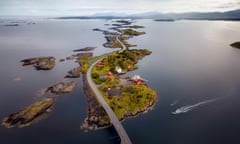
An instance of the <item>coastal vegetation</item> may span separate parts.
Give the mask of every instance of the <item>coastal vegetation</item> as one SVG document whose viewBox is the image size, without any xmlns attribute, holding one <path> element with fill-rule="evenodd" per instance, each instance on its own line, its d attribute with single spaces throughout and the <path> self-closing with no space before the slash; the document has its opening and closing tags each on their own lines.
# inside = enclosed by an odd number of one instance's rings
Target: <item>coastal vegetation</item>
<svg viewBox="0 0 240 144">
<path fill-rule="evenodd" d="M 235 42 L 229 45 L 231 46 L 235 48 L 236 48 L 240 49 L 240 41 L 236 42 Z"/>
<path fill-rule="evenodd" d="M 145 34 L 145 32 L 141 32 L 130 29 L 125 29 L 121 30 L 122 34 L 133 36 L 137 36 L 140 35 Z"/>
<path fill-rule="evenodd" d="M 50 85 L 47 89 L 46 87 L 45 93 L 49 92 L 53 94 L 56 94 L 67 93 L 71 92 L 76 88 L 77 84 L 77 83 L 73 81 L 71 82 L 60 82 L 51 86 Z"/>
<path fill-rule="evenodd" d="M 157 92 L 148 87 L 149 86 L 143 85 L 129 84 L 127 85 L 123 85 L 119 86 L 113 85 L 103 85 L 99 87 L 99 89 L 107 102 L 120 120 L 124 119 L 125 117 L 134 116 L 141 112 L 143 112 L 147 110 L 156 102 L 157 98 Z M 116 89 L 118 88 L 120 92 L 120 95 L 117 95 L 109 96 L 107 92 L 113 89 Z"/>
<path fill-rule="evenodd" d="M 106 101 L 112 109 L 117 116 L 120 121 L 128 117 L 134 116 L 151 108 L 157 100 L 157 92 L 150 88 L 144 84 L 138 84 L 131 82 L 124 84 L 120 84 L 123 79 L 119 77 L 116 71 L 116 67 L 120 67 L 125 74 L 128 71 L 136 69 L 137 67 L 136 65 L 139 60 L 145 56 L 151 54 L 151 51 L 144 49 L 134 49 L 130 50 L 124 50 L 120 52 L 116 51 L 108 55 L 99 62 L 93 69 L 91 73 L 92 80 L 98 85 L 99 90 L 104 97 Z M 108 119 L 101 120 L 106 124 Z M 102 118 L 108 116 L 102 115 Z"/>
<path fill-rule="evenodd" d="M 45 99 L 38 101 L 23 109 L 18 112 L 11 114 L 3 119 L 2 124 L 3 125 L 8 128 L 14 127 L 16 125 L 20 126 L 18 127 L 23 127 L 31 125 L 35 120 L 44 114 L 49 113 L 52 106 L 54 104 L 55 98 L 45 98 Z"/>
<path fill-rule="evenodd" d="M 112 48 L 123 48 L 120 42 L 119 43 L 116 39 L 111 41 L 110 41 L 107 46 L 107 47 Z M 127 48 L 136 46 L 137 45 L 130 44 L 124 41 L 125 40 L 129 38 L 129 36 L 127 35 L 122 35 L 124 36 L 119 36 L 119 38 L 124 44 Z"/>
<path fill-rule="evenodd" d="M 110 44 L 109 47 L 112 48 L 122 48 L 121 42 L 120 44 L 119 42 L 115 40 L 113 41 L 112 41 L 108 44 Z"/>
<path fill-rule="evenodd" d="M 99 29 L 94 29 L 94 31 L 98 31 L 103 32 L 107 41 L 103 46 L 109 48 L 122 48 L 121 50 L 110 53 L 101 58 L 93 68 L 91 72 L 91 77 L 93 81 L 97 86 L 100 92 L 119 120 L 123 120 L 128 117 L 134 116 L 151 108 L 157 100 L 158 95 L 157 92 L 152 89 L 145 84 L 143 79 L 139 76 L 133 77 L 132 78 L 128 77 L 123 78 L 119 76 L 122 74 L 126 74 L 129 70 L 130 71 L 137 69 L 137 64 L 140 59 L 147 55 L 151 55 L 151 51 L 144 49 L 129 49 L 130 46 L 136 46 L 127 43 L 126 40 L 135 36 L 145 34 L 145 32 L 140 32 L 132 29 L 142 28 L 144 27 L 135 25 L 131 26 L 131 22 L 123 20 L 124 21 L 115 21 L 121 24 L 114 24 L 115 27 L 111 28 L 110 29 L 118 32 L 111 32 Z M 92 99 L 90 100 L 88 111 L 88 116 L 85 120 L 81 128 L 86 129 L 93 129 L 105 126 L 109 126 L 110 120 L 106 112 L 102 112 L 102 108 L 95 107 L 100 104 Z M 88 99 L 94 95 L 91 89 L 83 88 L 88 94 Z"/>
<path fill-rule="evenodd" d="M 82 48 L 73 50 L 73 52 L 77 52 L 86 51 L 92 51 L 97 47 L 84 47 L 86 48 Z"/>
<path fill-rule="evenodd" d="M 68 93 L 72 92 L 76 87 L 77 85 L 77 83 L 73 81 L 71 82 L 60 82 L 51 86 L 48 87 L 42 91 L 42 94 L 50 94 L 51 96 L 52 97 L 45 98 L 34 103 L 28 106 L 17 112 L 13 113 L 6 117 L 2 120 L 2 125 L 3 125 L 8 128 L 11 128 L 15 126 L 16 125 L 18 125 L 18 127 L 24 127 L 29 126 L 35 122 L 43 118 L 44 118 L 45 114 L 49 113 L 51 110 L 51 108 L 54 104 L 56 99 L 59 94 Z"/>
<path fill-rule="evenodd" d="M 17 112 L 13 113 L 6 117 L 2 120 L 2 125 L 3 125 L 8 128 L 15 127 L 13 126 L 17 125 L 20 127 L 24 127 L 29 126 L 35 122 L 41 119 L 45 116 L 45 114 L 50 112 L 52 106 L 53 106 L 58 95 L 71 92 L 76 88 L 77 84 L 77 82 L 73 81 L 67 82 L 69 81 L 64 80 L 48 87 L 40 91 L 39 95 L 48 95 L 50 94 L 51 96 L 47 98 L 44 98 L 28 106 Z M 55 65 L 55 58 L 53 57 L 36 57 L 34 58 L 30 58 L 22 60 L 23 66 L 29 65 L 33 65 L 36 69 L 41 70 L 47 70 L 52 69 Z M 70 78 L 75 78 L 80 76 L 80 72 L 85 71 L 83 70 L 88 69 L 88 60 L 92 55 L 92 53 L 79 53 L 68 57 L 68 60 L 73 59 L 77 60 L 82 67 L 78 67 L 73 69 L 73 70 L 68 71 L 68 75 L 65 77 Z M 89 48 L 85 49 L 83 50 L 89 50 Z"/>
<path fill-rule="evenodd" d="M 111 125 L 110 124 L 110 120 L 107 114 L 99 102 L 96 98 L 96 97 L 88 83 L 87 79 L 86 74 L 83 74 L 83 87 L 84 93 L 86 97 L 88 105 L 88 114 L 83 123 L 81 126 L 81 129 L 87 130 L 90 129 L 95 129 L 107 126 Z"/>
<path fill-rule="evenodd" d="M 92 56 L 92 54 L 83 53 L 76 58 L 76 62 L 79 63 L 80 67 L 79 69 L 82 73 L 86 73 L 90 65 L 88 62 L 89 60 Z"/>
<path fill-rule="evenodd" d="M 80 66 L 78 67 L 71 69 L 73 70 L 68 71 L 68 74 L 63 78 L 79 78 L 81 73 L 81 67 Z"/>
<path fill-rule="evenodd" d="M 120 52 L 117 51 L 109 55 L 102 60 L 102 66 L 100 66 L 98 65 L 93 68 L 92 74 L 97 75 L 104 75 L 108 73 L 109 72 L 113 72 L 111 73 L 116 74 L 115 68 L 118 66 L 124 71 L 136 69 L 137 67 L 136 65 L 138 61 L 139 60 L 145 56 L 151 54 L 151 51 L 150 51 L 146 49 L 133 49 L 131 50 L 124 50 Z"/>
<path fill-rule="evenodd" d="M 53 57 L 36 57 L 34 58 L 30 58 L 21 60 L 21 61 L 23 64 L 21 65 L 26 66 L 31 65 L 37 70 L 50 70 L 55 67 L 55 58 Z"/>
</svg>

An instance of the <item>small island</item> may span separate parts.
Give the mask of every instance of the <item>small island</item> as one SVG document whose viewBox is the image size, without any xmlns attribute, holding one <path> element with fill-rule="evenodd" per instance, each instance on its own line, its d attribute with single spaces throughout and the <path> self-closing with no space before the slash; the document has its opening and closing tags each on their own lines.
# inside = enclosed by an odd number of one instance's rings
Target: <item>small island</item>
<svg viewBox="0 0 240 144">
<path fill-rule="evenodd" d="M 54 68 L 55 66 L 55 58 L 51 56 L 47 57 L 39 57 L 24 59 L 20 61 L 24 64 L 21 65 L 26 66 L 31 65 L 37 70 L 50 70 Z"/>
<path fill-rule="evenodd" d="M 77 83 L 73 81 L 69 82 L 60 82 L 51 86 L 50 86 L 47 88 L 45 88 L 47 89 L 43 92 L 48 93 L 48 92 L 54 94 L 58 95 L 56 94 L 69 93 L 71 92 L 76 88 L 77 84 Z"/>
<path fill-rule="evenodd" d="M 154 104 L 157 100 L 157 92 L 153 90 L 146 85 L 142 84 L 141 85 L 133 84 L 127 84 L 125 85 L 104 85 L 99 87 L 99 88 L 103 95 L 105 99 L 112 109 L 117 116 L 119 120 L 123 120 L 128 117 L 136 116 L 138 114 L 142 112 L 148 111 Z"/>
<path fill-rule="evenodd" d="M 157 92 L 148 87 L 144 82 L 139 75 L 135 78 L 131 78 L 127 77 L 125 78 L 121 77 L 120 78 L 121 74 L 125 74 L 129 71 L 135 70 L 137 67 L 137 62 L 146 55 L 150 55 L 151 51 L 144 49 L 134 49 L 130 50 L 124 50 L 121 52 L 114 52 L 108 55 L 93 68 L 92 73 L 92 78 L 95 84 L 99 85 L 99 90 L 109 105 L 117 116 L 119 120 L 123 120 L 129 117 L 135 116 L 140 113 L 149 110 L 154 104 L 157 100 L 158 96 Z M 105 124 L 110 123 L 109 120 L 105 118 Z M 96 124 L 100 127 L 102 125 Z M 105 116 L 101 116 L 104 118 Z"/>
<path fill-rule="evenodd" d="M 235 42 L 229 45 L 235 48 L 240 49 L 240 40 L 239 42 Z"/>
<path fill-rule="evenodd" d="M 130 26 L 127 27 L 129 28 L 134 28 L 135 29 L 144 28 L 144 26 L 134 25 Z"/>
<path fill-rule="evenodd" d="M 73 81 L 71 82 L 60 82 L 51 86 L 50 86 L 43 90 L 42 94 L 50 94 L 51 96 L 38 101 L 28 106 L 17 112 L 13 113 L 6 117 L 2 120 L 2 125 L 8 128 L 11 128 L 17 125 L 21 128 L 22 127 L 24 127 L 29 126 L 35 122 L 44 118 L 44 116 L 50 112 L 51 112 L 51 109 L 54 104 L 56 99 L 59 94 L 69 93 L 73 91 L 76 88 L 77 84 L 77 83 Z"/>
<path fill-rule="evenodd" d="M 45 98 L 45 99 L 38 101 L 23 109 L 18 112 L 11 114 L 2 120 L 2 125 L 3 125 L 8 128 L 15 127 L 13 126 L 18 125 L 18 127 L 25 127 L 31 125 L 38 118 L 44 114 L 49 113 L 51 110 L 52 105 L 54 104 L 55 98 Z"/>
<path fill-rule="evenodd" d="M 142 32 L 136 31 L 132 29 L 123 29 L 121 32 L 126 35 L 135 36 L 137 36 L 145 34 L 145 32 Z"/>
<path fill-rule="evenodd" d="M 97 84 L 101 84 L 109 81 L 107 75 L 109 75 L 109 73 L 116 74 L 121 73 L 125 73 L 129 71 L 134 70 L 137 68 L 137 65 L 136 65 L 138 61 L 139 60 L 145 56 L 151 54 L 151 51 L 150 51 L 146 49 L 142 49 L 136 50 L 138 49 L 134 49 L 130 50 L 125 50 L 121 52 L 115 52 L 111 54 L 105 58 L 100 62 L 93 68 L 92 75 L 93 81 Z"/>
<path fill-rule="evenodd" d="M 84 47 L 86 48 L 82 48 L 73 50 L 73 52 L 77 52 L 86 51 L 92 51 L 97 47 Z"/>
</svg>

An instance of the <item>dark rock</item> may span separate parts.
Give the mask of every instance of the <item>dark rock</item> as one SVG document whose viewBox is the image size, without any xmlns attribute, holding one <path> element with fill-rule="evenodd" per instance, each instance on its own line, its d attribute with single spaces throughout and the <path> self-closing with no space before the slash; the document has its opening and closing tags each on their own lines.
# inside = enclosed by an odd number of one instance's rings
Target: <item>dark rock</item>
<svg viewBox="0 0 240 144">
<path fill-rule="evenodd" d="M 82 68 L 78 67 L 73 69 L 69 71 L 68 70 L 68 74 L 64 77 L 67 78 L 79 78 L 81 73 L 81 69 Z"/>
<path fill-rule="evenodd" d="M 65 58 L 67 59 L 65 60 L 72 60 L 76 58 L 73 56 L 69 56 Z"/>
<path fill-rule="evenodd" d="M 92 57 L 93 55 L 93 53 L 89 52 L 87 53 L 79 53 L 72 55 L 72 56 L 76 58 L 87 57 Z"/>
<path fill-rule="evenodd" d="M 60 59 L 59 62 L 64 62 L 66 60 L 64 59 Z"/>
<path fill-rule="evenodd" d="M 125 20 L 124 20 L 118 20 L 115 22 L 120 23 L 123 25 L 129 25 L 133 22 Z"/>
<path fill-rule="evenodd" d="M 46 93 L 49 92 L 55 94 L 68 93 L 73 91 L 77 85 L 77 83 L 73 81 L 71 82 L 60 82 L 52 86 L 48 87 L 45 91 Z"/>
<path fill-rule="evenodd" d="M 20 61 L 24 64 L 21 65 L 25 66 L 29 65 L 33 65 L 33 68 L 34 66 L 36 70 L 49 70 L 55 67 L 55 58 L 53 57 L 37 57 L 33 58 L 30 58 L 22 60 Z"/>
<path fill-rule="evenodd" d="M 86 51 L 91 51 L 95 49 L 97 47 L 84 47 L 86 48 L 77 49 L 73 50 L 73 52 Z"/>
<path fill-rule="evenodd" d="M 232 47 L 240 49 L 240 42 L 235 42 L 229 45 L 232 46 Z"/>
<path fill-rule="evenodd" d="M 14 127 L 14 126 L 18 124 L 19 127 L 23 127 L 31 125 L 38 117 L 44 114 L 49 112 L 49 110 L 52 106 L 54 103 L 55 98 L 45 98 L 45 99 L 38 101 L 20 111 L 16 113 L 11 114 L 3 119 L 1 124 L 8 128 Z"/>
<path fill-rule="evenodd" d="M 87 81 L 86 74 L 83 74 L 83 86 L 84 94 L 85 94 L 87 98 L 88 108 L 88 115 L 81 127 L 83 129 L 85 129 L 90 130 L 104 127 L 109 126 L 110 126 L 110 121 L 105 111 L 101 105 L 99 103 L 94 94 L 89 86 Z"/>
</svg>

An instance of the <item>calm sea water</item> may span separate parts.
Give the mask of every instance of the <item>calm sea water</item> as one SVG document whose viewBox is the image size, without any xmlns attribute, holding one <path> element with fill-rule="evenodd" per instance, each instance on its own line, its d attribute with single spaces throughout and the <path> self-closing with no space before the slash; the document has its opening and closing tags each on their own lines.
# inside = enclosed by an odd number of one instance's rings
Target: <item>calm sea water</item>
<svg viewBox="0 0 240 144">
<path fill-rule="evenodd" d="M 139 69 L 128 75 L 140 74 L 144 78 L 148 80 L 148 85 L 159 92 L 159 100 L 152 111 L 134 118 L 122 122 L 133 143 L 140 144 L 158 143 L 167 144 L 203 144 L 224 143 L 238 144 L 240 141 L 238 134 L 240 130 L 240 97 L 240 79 L 239 75 L 240 71 L 240 50 L 231 48 L 229 44 L 240 39 L 240 22 L 209 21 L 187 21 L 165 22 L 155 22 L 151 20 L 138 20 L 135 24 L 144 25 L 146 34 L 129 40 L 130 43 L 138 44 L 138 48 L 146 48 L 153 51 L 152 55 L 146 57 L 139 62 Z M 36 71 L 30 67 L 22 67 L 19 61 L 25 58 L 39 56 L 54 56 L 58 59 L 71 55 L 73 49 L 80 48 L 87 46 L 98 46 L 93 54 L 97 55 L 111 51 L 110 49 L 103 48 L 102 45 L 105 41 L 104 37 L 101 33 L 92 31 L 93 28 L 107 28 L 103 25 L 110 22 L 105 20 L 51 20 L 37 19 L 35 25 L 20 24 L 18 27 L 6 27 L 2 25 L 10 20 L 0 20 L 0 62 L 1 70 L 0 81 L 1 85 L 0 96 L 0 119 L 4 118 L 5 116 L 22 108 L 42 98 L 38 96 L 38 91 L 54 83 L 61 81 L 67 72 L 69 70 L 77 66 L 73 61 L 67 61 L 62 63 L 58 63 L 54 69 L 49 71 Z M 0 128 L 0 144 L 11 143 L 23 143 L 27 144 L 34 143 L 40 144 L 61 143 L 72 143 L 95 144 L 100 143 L 109 144 L 116 143 L 118 139 L 112 128 L 95 131 L 85 132 L 79 129 L 87 113 L 87 105 L 85 96 L 83 95 L 81 79 L 73 79 L 79 83 L 77 89 L 72 93 L 59 96 L 52 112 L 47 118 L 27 128 L 16 128 L 8 129 L 2 126 Z M 178 109 L 187 105 L 187 112 L 178 114 L 172 114 Z M 21 77 L 20 81 L 13 80 Z M 208 103 L 209 100 L 215 100 Z"/>
</svg>

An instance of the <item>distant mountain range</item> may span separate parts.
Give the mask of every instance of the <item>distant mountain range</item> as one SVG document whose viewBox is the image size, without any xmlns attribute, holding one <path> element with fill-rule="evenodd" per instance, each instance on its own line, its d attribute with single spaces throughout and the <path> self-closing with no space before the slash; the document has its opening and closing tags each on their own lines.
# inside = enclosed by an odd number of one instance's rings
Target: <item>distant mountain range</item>
<svg viewBox="0 0 240 144">
<path fill-rule="evenodd" d="M 147 19 L 145 18 L 151 19 L 155 19 L 162 20 L 167 19 L 167 20 L 171 19 L 174 20 L 185 19 L 204 20 L 240 20 L 240 9 L 236 9 L 238 10 L 234 10 L 225 12 L 197 12 L 177 13 L 168 13 L 150 12 L 137 14 L 133 14 L 115 13 L 100 13 L 90 16 L 75 16 L 57 17 L 60 19 L 92 19 L 96 18 L 101 19 L 112 19 L 116 18 L 120 19 L 124 18 L 139 19 Z"/>
</svg>

